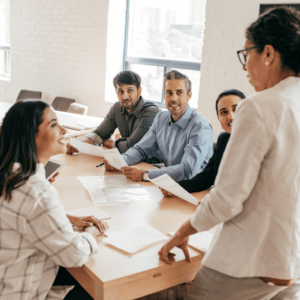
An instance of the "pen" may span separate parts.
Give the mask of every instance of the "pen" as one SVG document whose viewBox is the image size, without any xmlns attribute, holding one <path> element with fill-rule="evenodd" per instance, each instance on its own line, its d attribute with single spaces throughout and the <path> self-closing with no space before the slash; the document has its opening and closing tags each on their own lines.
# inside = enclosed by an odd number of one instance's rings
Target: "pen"
<svg viewBox="0 0 300 300">
<path fill-rule="evenodd" d="M 96 166 L 97 167 L 95 168 L 100 167 L 105 164 L 104 163 L 104 162 Z"/>
</svg>

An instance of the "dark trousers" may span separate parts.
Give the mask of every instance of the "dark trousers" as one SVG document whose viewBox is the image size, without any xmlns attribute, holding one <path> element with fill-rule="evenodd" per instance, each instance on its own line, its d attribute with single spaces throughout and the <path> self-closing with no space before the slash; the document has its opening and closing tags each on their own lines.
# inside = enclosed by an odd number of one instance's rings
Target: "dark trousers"
<svg viewBox="0 0 300 300">
<path fill-rule="evenodd" d="M 69 285 L 74 285 L 75 287 L 68 293 L 64 299 L 65 300 L 93 300 L 93 299 L 81 286 L 71 275 L 65 268 L 61 267 L 60 267 L 57 275 L 53 284 L 54 286 L 56 285 L 60 286 Z"/>
</svg>

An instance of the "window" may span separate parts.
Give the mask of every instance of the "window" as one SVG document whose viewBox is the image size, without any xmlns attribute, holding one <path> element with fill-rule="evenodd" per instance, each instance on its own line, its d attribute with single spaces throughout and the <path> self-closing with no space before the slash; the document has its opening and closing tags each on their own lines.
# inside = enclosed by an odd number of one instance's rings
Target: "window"
<svg viewBox="0 0 300 300">
<path fill-rule="evenodd" d="M 192 90 L 193 94 L 190 104 L 193 108 L 197 108 L 200 79 L 200 68 L 201 62 L 206 0 L 127 0 L 127 7 L 123 69 L 137 72 L 141 77 L 143 90 L 142 94 L 146 100 L 157 102 L 160 106 L 164 106 L 163 93 L 163 77 L 166 72 L 175 69 L 187 75 L 192 82 Z"/>
<path fill-rule="evenodd" d="M 10 0 L 0 0 L 0 76 L 10 77 Z"/>
</svg>

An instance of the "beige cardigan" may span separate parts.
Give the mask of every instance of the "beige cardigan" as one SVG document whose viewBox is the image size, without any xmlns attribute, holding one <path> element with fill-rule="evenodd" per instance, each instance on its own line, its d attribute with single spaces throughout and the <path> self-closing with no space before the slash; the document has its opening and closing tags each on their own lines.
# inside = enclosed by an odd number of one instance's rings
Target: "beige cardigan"
<svg viewBox="0 0 300 300">
<path fill-rule="evenodd" d="M 203 200 L 191 219 L 191 225 L 199 231 L 207 230 L 220 223 L 209 250 L 203 261 L 203 265 L 231 276 L 238 277 L 248 277 L 257 276 L 284 279 L 293 279 L 300 278 L 300 78 L 294 77 L 288 77 L 272 88 L 258 93 L 241 102 L 237 110 L 231 137 L 224 154 L 215 183 L 215 187 Z"/>
</svg>

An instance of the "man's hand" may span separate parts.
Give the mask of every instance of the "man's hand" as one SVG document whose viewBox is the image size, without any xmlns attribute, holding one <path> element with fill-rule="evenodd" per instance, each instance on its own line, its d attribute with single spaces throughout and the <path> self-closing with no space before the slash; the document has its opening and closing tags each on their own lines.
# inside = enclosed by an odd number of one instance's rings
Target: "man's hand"
<svg viewBox="0 0 300 300">
<path fill-rule="evenodd" d="M 175 195 L 159 187 L 159 188 L 165 197 L 175 197 Z"/>
<path fill-rule="evenodd" d="M 101 234 L 105 232 L 107 230 L 108 226 L 106 223 L 104 223 L 99 219 L 93 216 L 79 217 L 67 215 L 67 216 L 72 224 L 79 228 L 90 227 L 95 226 Z"/>
<path fill-rule="evenodd" d="M 110 138 L 109 138 L 105 140 L 103 144 L 103 146 L 104 146 L 111 149 L 115 147 L 114 146 L 115 141 Z"/>
<path fill-rule="evenodd" d="M 111 166 L 106 159 L 103 159 L 103 161 L 105 165 L 105 170 L 108 171 L 119 171 L 119 170 Z"/>
<path fill-rule="evenodd" d="M 132 167 L 126 166 L 127 167 L 122 167 L 121 170 L 122 171 L 124 172 L 125 177 L 129 180 L 136 182 L 142 181 L 143 179 L 144 170 L 136 167 Z"/>
<path fill-rule="evenodd" d="M 79 153 L 78 149 L 77 149 L 74 147 L 69 143 L 68 142 L 66 146 L 67 150 L 67 154 Z M 91 139 L 87 137 L 84 137 L 79 140 L 82 142 L 84 142 L 89 144 L 94 145 L 94 143 Z"/>
<path fill-rule="evenodd" d="M 191 260 L 188 249 L 188 243 L 189 237 L 187 236 L 180 236 L 177 231 L 175 235 L 167 242 L 165 244 L 160 250 L 158 253 L 159 257 L 168 264 L 172 265 L 174 261 L 175 263 L 175 259 L 174 257 L 176 254 L 169 252 L 175 247 L 177 247 L 183 250 L 185 257 L 188 262 L 191 262 Z"/>
<path fill-rule="evenodd" d="M 54 176 L 49 179 L 49 182 L 52 184 L 55 180 L 55 176 L 56 178 L 59 174 L 59 172 L 57 172 Z"/>
</svg>

